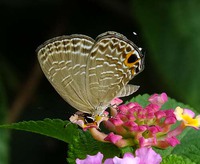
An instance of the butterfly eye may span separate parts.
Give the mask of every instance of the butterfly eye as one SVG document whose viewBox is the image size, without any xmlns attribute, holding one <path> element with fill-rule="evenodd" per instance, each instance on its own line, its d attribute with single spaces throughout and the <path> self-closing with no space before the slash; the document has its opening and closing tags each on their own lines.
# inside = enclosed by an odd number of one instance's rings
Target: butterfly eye
<svg viewBox="0 0 200 164">
<path fill-rule="evenodd" d="M 85 122 L 88 123 L 93 123 L 94 121 L 94 120 L 90 115 L 89 117 L 88 115 L 84 117 Z"/>
</svg>

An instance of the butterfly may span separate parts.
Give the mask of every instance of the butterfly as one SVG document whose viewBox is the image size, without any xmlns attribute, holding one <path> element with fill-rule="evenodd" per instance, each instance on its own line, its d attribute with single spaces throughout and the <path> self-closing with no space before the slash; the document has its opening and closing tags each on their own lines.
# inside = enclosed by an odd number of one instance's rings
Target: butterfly
<svg viewBox="0 0 200 164">
<path fill-rule="evenodd" d="M 113 31 L 108 31 L 97 36 L 95 40 L 88 36 L 79 34 L 75 34 L 56 37 L 45 42 L 37 48 L 37 54 L 40 65 L 45 75 L 51 84 L 64 100 L 79 111 L 92 116 L 93 117 L 102 115 L 103 113 L 110 104 L 111 100 L 117 97 L 127 96 L 135 92 L 139 86 L 133 85 L 127 83 L 144 69 L 144 57 L 139 48 L 131 41 L 121 34 Z"/>
</svg>

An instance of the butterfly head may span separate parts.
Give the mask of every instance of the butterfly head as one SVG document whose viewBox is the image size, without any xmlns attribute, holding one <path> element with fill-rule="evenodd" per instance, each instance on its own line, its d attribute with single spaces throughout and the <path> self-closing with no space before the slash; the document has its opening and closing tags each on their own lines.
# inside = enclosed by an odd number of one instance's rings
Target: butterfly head
<svg viewBox="0 0 200 164">
<path fill-rule="evenodd" d="M 77 124 L 78 125 L 84 130 L 86 130 L 90 128 L 99 128 L 100 123 L 103 121 L 107 121 L 108 119 L 108 114 L 107 112 L 103 112 L 105 113 L 101 115 L 94 115 L 86 113 L 83 113 L 79 111 L 77 112 L 73 115 L 70 117 L 70 121 L 73 123 Z"/>
</svg>

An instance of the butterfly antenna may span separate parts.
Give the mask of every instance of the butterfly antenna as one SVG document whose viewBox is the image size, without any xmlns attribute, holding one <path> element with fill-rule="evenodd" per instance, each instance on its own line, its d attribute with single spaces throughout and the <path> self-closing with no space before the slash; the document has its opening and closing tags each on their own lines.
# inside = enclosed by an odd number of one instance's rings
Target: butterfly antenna
<svg viewBox="0 0 200 164">
<path fill-rule="evenodd" d="M 72 124 L 72 122 L 68 122 L 65 126 L 64 124 L 64 128 L 68 128 L 66 127 L 70 124 Z"/>
</svg>

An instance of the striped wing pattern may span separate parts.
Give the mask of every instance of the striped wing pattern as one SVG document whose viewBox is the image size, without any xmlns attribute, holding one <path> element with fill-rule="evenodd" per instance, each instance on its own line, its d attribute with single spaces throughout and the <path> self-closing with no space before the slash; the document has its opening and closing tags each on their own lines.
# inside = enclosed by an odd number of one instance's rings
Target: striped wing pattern
<svg viewBox="0 0 200 164">
<path fill-rule="evenodd" d="M 85 113 L 89 113 L 93 115 L 101 115 L 108 106 L 111 100 L 117 96 L 127 95 L 133 93 L 138 87 L 127 85 L 128 82 L 143 69 L 143 57 L 137 46 L 130 41 L 124 36 L 115 32 L 107 32 L 98 36 L 95 41 L 90 37 L 83 35 L 73 35 L 54 38 L 46 42 L 38 48 L 38 58 L 42 69 L 47 78 L 61 96 L 71 105 L 78 110 Z"/>
<path fill-rule="evenodd" d="M 65 100 L 71 105 L 78 110 L 87 113 L 91 113 L 93 109 L 88 100 L 86 93 L 86 66 L 89 53 L 94 43 L 94 40 L 86 36 L 82 35 L 73 35 L 69 36 L 64 36 L 51 39 L 46 42 L 38 48 L 38 58 L 42 69 L 47 78 L 56 90 L 61 96 Z"/>
</svg>

